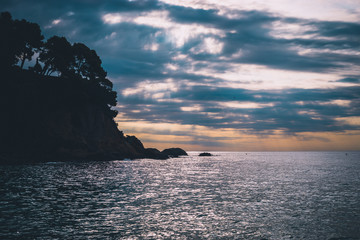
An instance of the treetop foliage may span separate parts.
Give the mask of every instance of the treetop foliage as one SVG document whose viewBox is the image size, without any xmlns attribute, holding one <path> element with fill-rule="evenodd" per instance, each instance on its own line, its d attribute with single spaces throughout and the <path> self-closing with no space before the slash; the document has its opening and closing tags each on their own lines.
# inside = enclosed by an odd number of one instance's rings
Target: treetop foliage
<svg viewBox="0 0 360 240">
<path fill-rule="evenodd" d="M 113 118 L 118 113 L 110 108 L 116 105 L 116 92 L 112 90 L 113 86 L 112 82 L 107 77 L 107 73 L 102 67 L 102 61 L 95 51 L 91 49 L 82 43 L 76 43 L 72 44 L 64 37 L 54 36 L 45 41 L 38 24 L 29 22 L 25 20 L 13 20 L 10 12 L 2 12 L 0 15 L 0 51 L 2 55 L 0 59 L 0 70 L 5 71 L 13 69 L 19 69 L 23 71 L 25 61 L 36 62 L 34 66 L 30 66 L 28 69 L 41 77 L 52 76 L 57 76 L 61 79 L 71 79 L 74 81 L 80 81 L 85 82 L 84 87 L 88 88 L 88 92 L 91 92 L 98 103 L 102 104 L 107 111 Z"/>
</svg>

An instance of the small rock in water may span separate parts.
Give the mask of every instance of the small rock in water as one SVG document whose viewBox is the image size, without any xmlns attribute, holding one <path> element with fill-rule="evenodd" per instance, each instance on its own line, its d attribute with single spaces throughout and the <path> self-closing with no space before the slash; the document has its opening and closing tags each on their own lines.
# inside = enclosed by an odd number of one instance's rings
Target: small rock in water
<svg viewBox="0 0 360 240">
<path fill-rule="evenodd" d="M 204 153 L 200 153 L 199 156 L 212 156 L 212 154 L 207 152 L 202 152 Z"/>
</svg>

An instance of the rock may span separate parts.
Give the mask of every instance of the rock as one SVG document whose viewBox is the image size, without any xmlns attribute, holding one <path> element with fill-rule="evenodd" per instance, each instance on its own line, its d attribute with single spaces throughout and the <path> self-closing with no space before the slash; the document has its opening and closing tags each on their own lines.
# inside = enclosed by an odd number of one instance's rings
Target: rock
<svg viewBox="0 0 360 240">
<path fill-rule="evenodd" d="M 145 154 L 146 158 L 157 159 L 168 159 L 168 156 L 162 153 L 157 149 L 153 148 L 146 148 L 145 150 Z"/>
<path fill-rule="evenodd" d="M 186 156 L 188 155 L 183 149 L 179 148 L 168 148 L 170 149 L 166 149 L 161 152 L 163 154 L 169 157 L 173 157 Z"/>
<path fill-rule="evenodd" d="M 207 152 L 202 152 L 204 153 L 200 153 L 199 156 L 214 156 L 212 154 Z"/>
<path fill-rule="evenodd" d="M 128 136 L 128 134 L 125 138 L 125 141 L 129 144 L 138 152 L 143 152 L 145 149 L 142 143 L 139 139 L 134 136 Z"/>
</svg>

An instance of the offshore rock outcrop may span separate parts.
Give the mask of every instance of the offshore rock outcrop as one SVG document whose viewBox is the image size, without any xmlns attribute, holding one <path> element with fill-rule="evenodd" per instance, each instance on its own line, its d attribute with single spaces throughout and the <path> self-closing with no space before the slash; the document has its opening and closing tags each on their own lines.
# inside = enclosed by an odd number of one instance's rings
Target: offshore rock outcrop
<svg viewBox="0 0 360 240">
<path fill-rule="evenodd" d="M 168 148 L 170 149 L 166 149 L 161 152 L 163 154 L 167 156 L 172 157 L 186 156 L 188 155 L 183 149 L 179 148 Z"/>
<path fill-rule="evenodd" d="M 204 153 L 200 153 L 199 156 L 214 156 L 212 154 L 207 152 L 202 152 Z"/>
</svg>

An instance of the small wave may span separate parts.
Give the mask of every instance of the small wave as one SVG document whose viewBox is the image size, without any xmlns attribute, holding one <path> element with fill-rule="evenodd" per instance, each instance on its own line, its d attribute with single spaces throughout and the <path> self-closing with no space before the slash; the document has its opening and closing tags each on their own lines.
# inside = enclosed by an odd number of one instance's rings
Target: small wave
<svg viewBox="0 0 360 240">
<path fill-rule="evenodd" d="M 51 165 L 60 164 L 64 164 L 64 162 L 59 162 L 61 161 L 57 162 L 50 161 L 45 163 L 45 164 Z"/>
</svg>

